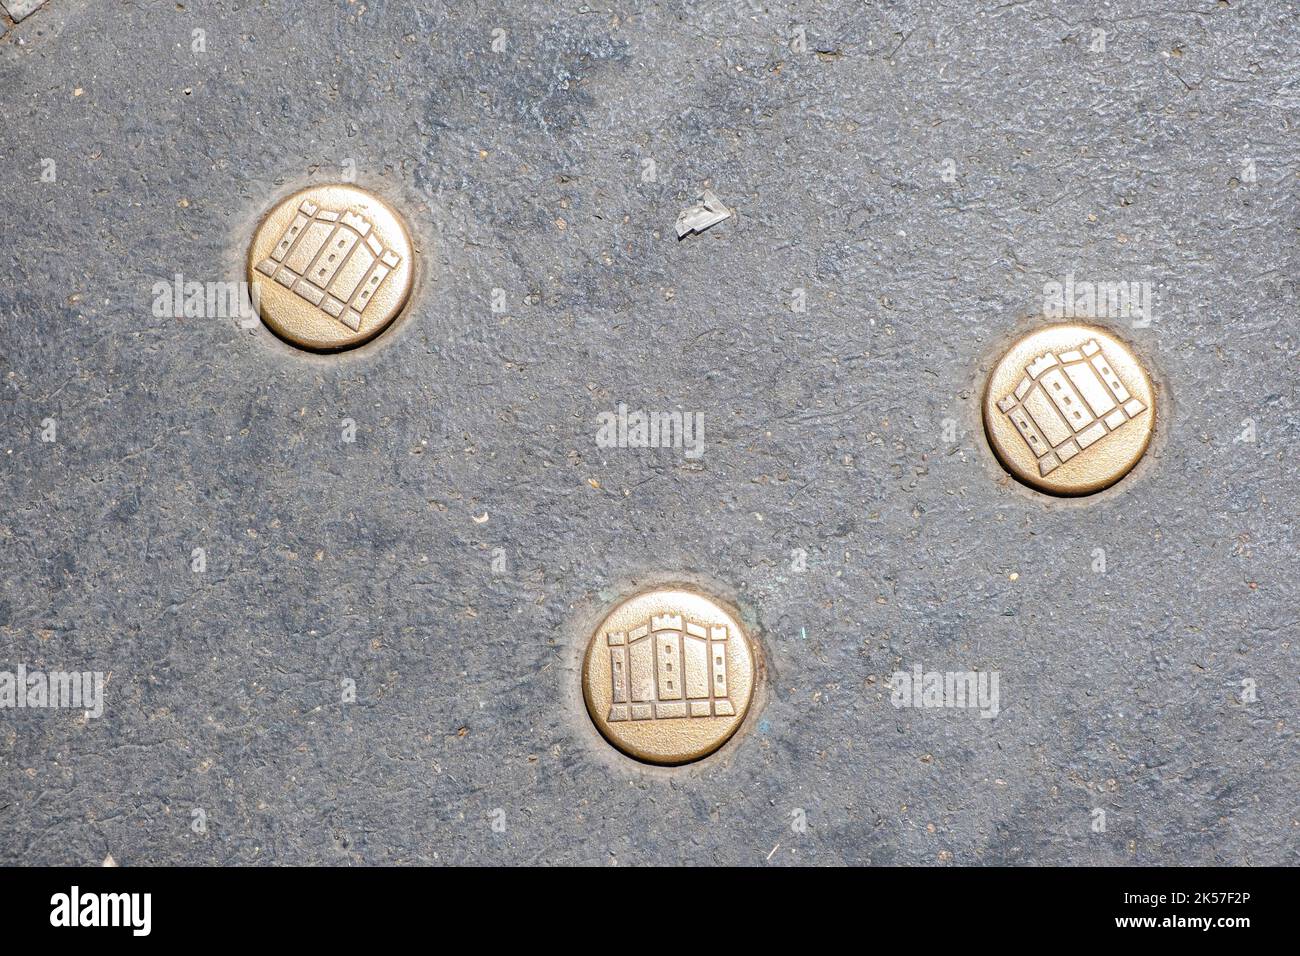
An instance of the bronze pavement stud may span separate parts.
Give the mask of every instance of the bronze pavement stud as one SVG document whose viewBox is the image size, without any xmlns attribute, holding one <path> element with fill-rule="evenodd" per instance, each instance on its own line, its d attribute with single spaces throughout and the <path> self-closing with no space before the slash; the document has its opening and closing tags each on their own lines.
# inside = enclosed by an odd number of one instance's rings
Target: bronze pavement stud
<svg viewBox="0 0 1300 956">
<path fill-rule="evenodd" d="M 248 252 L 248 281 L 262 321 L 281 338 L 301 348 L 324 351 L 347 349 L 364 343 L 388 327 L 407 304 L 415 274 L 411 238 L 398 213 L 373 194 L 347 184 L 311 187 L 280 202 L 265 216 L 254 236 Z"/>
<path fill-rule="evenodd" d="M 1008 350 L 990 375 L 983 402 L 984 425 L 991 447 L 1006 468 L 1027 485 L 1055 495 L 1074 496 L 1090 494 L 1116 483 L 1133 468 L 1147 450 L 1156 419 L 1156 400 L 1148 374 L 1131 348 L 1106 331 L 1082 324 L 1060 324 L 1041 328 L 1023 337 Z"/>
<path fill-rule="evenodd" d="M 610 743 L 632 757 L 657 764 L 681 764 L 704 757 L 721 747 L 743 723 L 752 699 L 757 670 L 751 641 L 733 615 L 705 595 L 684 589 L 651 590 L 629 598 L 610 611 L 591 636 L 583 666 L 584 697 L 593 722 Z"/>
</svg>

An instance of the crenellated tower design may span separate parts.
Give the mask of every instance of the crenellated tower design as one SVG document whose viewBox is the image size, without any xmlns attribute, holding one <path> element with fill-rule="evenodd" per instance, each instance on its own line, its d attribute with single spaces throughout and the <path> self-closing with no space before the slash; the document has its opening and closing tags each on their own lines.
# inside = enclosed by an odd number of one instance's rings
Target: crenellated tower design
<svg viewBox="0 0 1300 956">
<path fill-rule="evenodd" d="M 362 314 L 386 279 L 400 264 L 402 258 L 381 243 L 368 220 L 353 211 L 337 212 L 319 207 L 316 203 L 304 201 L 268 256 L 256 265 L 257 270 L 355 331 L 359 330 Z"/>
<path fill-rule="evenodd" d="M 728 695 L 727 672 L 728 629 L 724 626 L 705 626 L 685 620 L 681 614 L 652 615 L 650 621 L 627 632 L 609 632 L 606 636 L 610 650 L 612 699 L 609 721 L 668 719 L 734 715 L 736 711 Z"/>
<path fill-rule="evenodd" d="M 998 408 L 1009 417 L 1037 459 L 1041 475 L 1045 475 L 1098 442 L 1146 409 L 1142 402 L 1130 394 L 1112 368 L 1096 340 L 1090 340 L 1080 349 L 1057 354 L 1045 353 L 1029 364 L 1024 377 L 1013 392 L 998 401 Z"/>
</svg>

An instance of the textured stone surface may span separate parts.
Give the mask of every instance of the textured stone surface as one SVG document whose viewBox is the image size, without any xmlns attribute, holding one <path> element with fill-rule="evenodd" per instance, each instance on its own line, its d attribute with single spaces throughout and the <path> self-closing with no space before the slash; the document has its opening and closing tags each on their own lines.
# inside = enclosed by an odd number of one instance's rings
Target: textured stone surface
<svg viewBox="0 0 1300 956">
<path fill-rule="evenodd" d="M 105 716 L 0 711 L 0 859 L 4 862 L 191 862 L 840 863 L 1296 863 L 1296 569 L 1296 68 L 1300 39 L 1294 3 L 1109 3 L 720 5 L 362 4 L 114 4 L 59 0 L 0 41 L 5 205 L 0 215 L 0 665 L 109 671 Z M 1080 503 L 1045 499 L 1007 480 L 987 450 L 979 423 L 979 383 L 1007 340 L 1039 319 L 1045 282 L 1075 278 L 1153 283 L 1158 319 L 1144 330 L 1113 322 L 1154 368 L 1165 413 L 1149 460 L 1112 491 Z M 360 183 L 405 209 L 424 259 L 412 313 L 377 345 L 339 358 L 309 358 L 229 319 L 156 317 L 150 306 L 158 279 L 236 280 L 253 222 L 277 196 L 343 175 L 351 160 Z M 737 603 L 767 655 L 765 695 L 735 742 L 687 770 L 652 771 L 617 756 L 595 736 L 578 697 L 578 657 L 593 619 L 627 588 L 667 578 L 705 583 Z M 886 682 L 909 667 L 1000 672 L 1001 715 L 894 709 Z M 617 404 L 704 413 L 706 453 L 597 448 L 596 416 Z M 678 243 L 672 223 L 707 184 L 737 216 Z M 1235 441 L 1251 418 L 1258 441 Z"/>
</svg>

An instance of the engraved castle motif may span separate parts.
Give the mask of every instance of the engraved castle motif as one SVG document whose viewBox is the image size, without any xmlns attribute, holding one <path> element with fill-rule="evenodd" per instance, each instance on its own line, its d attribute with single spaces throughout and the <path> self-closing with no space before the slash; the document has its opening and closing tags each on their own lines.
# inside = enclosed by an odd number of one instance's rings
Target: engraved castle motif
<svg viewBox="0 0 1300 956">
<path fill-rule="evenodd" d="M 362 313 L 389 274 L 400 264 L 400 256 L 384 247 L 372 230 L 372 224 L 363 217 L 350 211 L 341 213 L 324 209 L 309 201 L 303 201 L 292 222 L 282 234 L 269 257 L 258 264 L 257 269 L 355 331 L 359 330 Z"/>
<path fill-rule="evenodd" d="M 1137 398 L 1132 397 L 1111 367 L 1095 340 L 1090 340 L 1081 350 L 1041 355 L 1028 366 L 1025 376 L 1013 392 L 998 401 L 998 408 L 1009 417 L 1038 460 L 1041 475 L 1045 475 L 1099 441 L 1145 410 L 1146 406 Z"/>
<path fill-rule="evenodd" d="M 734 716 L 736 711 L 728 695 L 726 653 L 728 634 L 726 626 L 705 627 L 691 622 L 684 623 L 681 615 L 652 616 L 649 623 L 626 632 L 615 632 L 606 634 L 611 658 L 612 704 L 608 719 L 612 721 L 722 716 Z"/>
</svg>

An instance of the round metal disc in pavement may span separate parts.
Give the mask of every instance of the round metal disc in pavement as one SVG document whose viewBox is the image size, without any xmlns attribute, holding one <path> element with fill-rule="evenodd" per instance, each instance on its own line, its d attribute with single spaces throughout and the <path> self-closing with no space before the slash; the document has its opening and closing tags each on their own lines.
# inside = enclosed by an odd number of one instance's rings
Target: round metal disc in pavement
<svg viewBox="0 0 1300 956">
<path fill-rule="evenodd" d="M 1098 328 L 1077 324 L 1060 324 L 1036 330 L 1013 344 L 990 375 L 984 399 L 984 421 L 989 442 L 1002 464 L 1020 480 L 1041 491 L 1059 495 L 1086 495 L 1112 485 L 1126 475 L 1145 453 L 1154 427 L 1156 401 L 1148 374 L 1134 352 L 1116 337 Z"/>
<path fill-rule="evenodd" d="M 757 671 L 752 643 L 734 616 L 710 598 L 693 591 L 668 589 L 645 592 L 623 601 L 608 614 L 591 636 L 583 668 L 583 693 L 592 719 L 609 742 L 634 758 L 661 764 L 680 764 L 706 756 L 721 747 L 743 723 L 753 695 Z"/>
<path fill-rule="evenodd" d="M 281 338 L 301 348 L 328 351 L 351 348 L 368 341 L 390 325 L 409 300 L 414 274 L 413 250 L 409 232 L 398 214 L 375 195 L 347 184 L 312 187 L 283 200 L 268 213 L 253 236 L 248 258 L 249 293 L 264 323 Z"/>
</svg>

